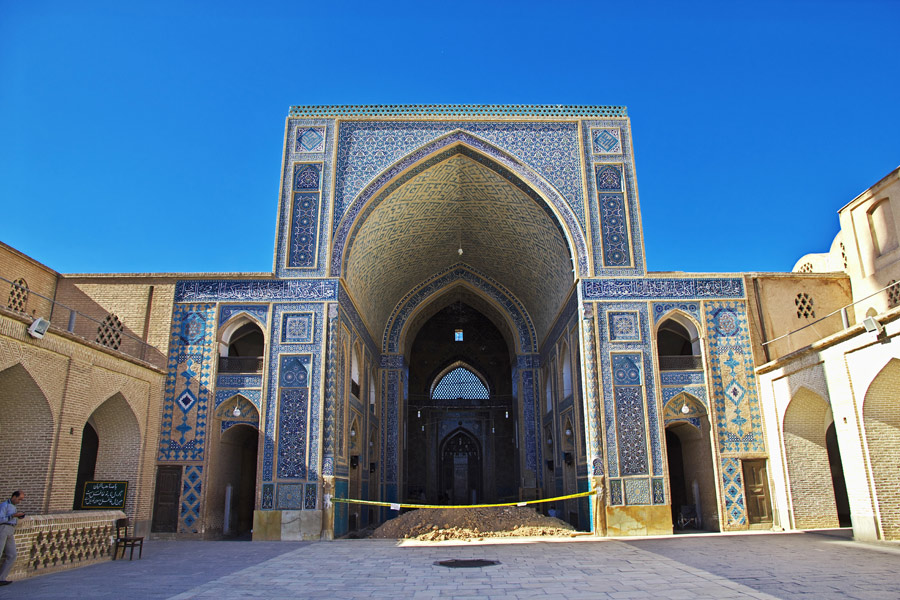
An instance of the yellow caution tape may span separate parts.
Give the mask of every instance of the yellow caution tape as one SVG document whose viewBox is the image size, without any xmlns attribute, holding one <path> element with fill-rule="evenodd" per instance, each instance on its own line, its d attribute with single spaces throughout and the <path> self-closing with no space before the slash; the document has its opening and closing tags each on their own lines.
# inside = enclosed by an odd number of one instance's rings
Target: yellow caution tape
<svg viewBox="0 0 900 600">
<path fill-rule="evenodd" d="M 536 504 L 589 496 L 597 494 L 597 490 L 590 490 L 590 491 L 551 498 L 516 502 L 489 504 L 461 505 L 434 505 L 399 503 L 394 503 L 343 498 L 331 498 L 332 502 L 388 507 L 397 510 L 401 508 L 449 509 L 463 509 L 489 507 L 525 506 L 529 504 Z"/>
</svg>

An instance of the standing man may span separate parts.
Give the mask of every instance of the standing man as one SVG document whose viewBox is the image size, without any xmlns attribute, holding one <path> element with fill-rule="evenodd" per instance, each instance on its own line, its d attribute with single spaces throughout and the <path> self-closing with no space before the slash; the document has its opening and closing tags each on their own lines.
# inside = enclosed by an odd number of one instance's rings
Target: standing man
<svg viewBox="0 0 900 600">
<path fill-rule="evenodd" d="M 10 581 L 6 579 L 15 562 L 17 554 L 14 536 L 15 527 L 19 518 L 25 517 L 25 513 L 20 511 L 15 507 L 25 498 L 25 493 L 17 490 L 11 494 L 10 499 L 0 504 L 0 545 L 3 555 L 0 565 L 0 586 L 9 585 Z"/>
</svg>

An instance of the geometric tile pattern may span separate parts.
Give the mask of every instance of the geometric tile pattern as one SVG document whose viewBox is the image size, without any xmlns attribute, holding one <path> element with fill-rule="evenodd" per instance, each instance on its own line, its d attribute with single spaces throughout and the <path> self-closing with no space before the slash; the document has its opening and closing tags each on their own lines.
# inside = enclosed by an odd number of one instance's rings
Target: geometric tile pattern
<svg viewBox="0 0 900 600">
<path fill-rule="evenodd" d="M 611 479 L 609 483 L 610 489 L 610 505 L 620 505 L 624 504 L 622 485 L 622 480 L 618 479 Z"/>
<path fill-rule="evenodd" d="M 173 325 L 170 339 L 165 394 L 160 432 L 158 461 L 203 460 L 206 431 L 208 403 L 210 394 L 212 365 L 215 343 L 215 305 L 210 304 L 194 305 L 176 305 L 173 315 Z"/>
<path fill-rule="evenodd" d="M 628 233 L 628 220 L 625 207 L 625 201 L 622 194 L 604 193 L 599 196 L 598 202 L 603 244 L 604 266 L 611 267 L 630 266 L 630 254 L 629 250 L 630 240 Z"/>
<path fill-rule="evenodd" d="M 325 393 L 323 427 L 323 462 L 322 475 L 327 476 L 334 476 L 334 469 L 336 423 L 335 409 L 337 393 L 336 389 L 337 369 L 338 323 L 338 306 L 331 303 L 328 310 L 328 321 L 326 357 Z"/>
<path fill-rule="evenodd" d="M 275 484 L 271 483 L 264 483 L 262 487 L 261 510 L 272 510 L 274 507 L 274 490 Z"/>
<path fill-rule="evenodd" d="M 315 127 L 296 128 L 295 133 L 295 144 L 294 151 L 297 153 L 319 153 L 324 151 L 325 146 L 326 128 L 322 126 L 313 126 Z"/>
<path fill-rule="evenodd" d="M 700 302 L 662 302 L 662 303 L 652 303 L 652 311 L 654 323 L 658 322 L 663 316 L 674 310 L 680 310 L 694 317 L 698 322 L 701 321 L 700 306 Z"/>
<path fill-rule="evenodd" d="M 721 460 L 721 471 L 723 479 L 723 487 L 725 499 L 725 512 L 727 525 L 732 526 L 744 525 L 747 520 L 743 489 L 740 459 L 723 456 Z"/>
<path fill-rule="evenodd" d="M 282 389 L 280 393 L 279 435 L 278 454 L 278 477 L 285 479 L 306 479 L 307 410 L 309 392 L 307 387 L 302 389 Z"/>
<path fill-rule="evenodd" d="M 181 506 L 178 531 L 181 533 L 195 533 L 200 530 L 195 525 L 199 519 L 200 509 L 200 503 L 202 488 L 202 466 L 189 465 L 184 468 L 182 483 Z"/>
<path fill-rule="evenodd" d="M 315 268 L 316 251 L 318 247 L 319 229 L 319 208 L 320 194 L 316 193 L 294 193 L 293 198 L 293 204 L 290 240 L 290 247 L 288 268 Z"/>
<path fill-rule="evenodd" d="M 282 336 L 281 343 L 312 343 L 314 321 L 314 313 L 283 313 Z"/>
<path fill-rule="evenodd" d="M 661 504 L 665 504 L 664 479 L 660 478 L 652 478 L 652 484 L 653 504 L 657 505 Z"/>
<path fill-rule="evenodd" d="M 634 312 L 627 312 L 611 311 L 607 313 L 609 337 L 610 341 L 629 341 L 640 342 L 640 330 L 638 320 L 638 313 Z"/>
<path fill-rule="evenodd" d="M 317 505 L 317 485 L 313 483 L 309 483 L 305 485 L 304 500 L 304 509 L 311 510 L 315 510 Z"/>
<path fill-rule="evenodd" d="M 249 390 L 245 389 L 217 389 L 215 397 L 214 407 L 217 408 L 224 402 L 238 395 L 249 401 L 257 410 L 260 408 L 261 396 L 261 390 L 257 389 L 253 389 Z"/>
<path fill-rule="evenodd" d="M 681 385 L 704 384 L 704 371 L 662 371 L 660 375 L 662 385 Z"/>
<path fill-rule="evenodd" d="M 597 187 L 598 192 L 622 192 L 623 177 L 622 166 L 618 165 L 599 165 L 595 167 Z"/>
<path fill-rule="evenodd" d="M 642 388 L 638 386 L 615 386 L 615 397 L 617 413 L 618 447 L 622 475 L 635 475 L 648 474 L 647 448 L 645 432 L 645 425 L 642 393 Z"/>
<path fill-rule="evenodd" d="M 626 505 L 647 505 L 651 504 L 650 486 L 650 479 L 641 478 L 639 479 L 624 479 L 625 501 Z"/>
<path fill-rule="evenodd" d="M 535 385 L 538 380 L 535 370 L 521 370 L 523 413 L 523 423 L 525 431 L 526 469 L 530 469 L 540 475 L 543 470 L 538 467 L 540 459 L 537 455 L 540 446 L 536 444 L 537 434 L 535 423 L 536 405 L 538 396 L 535 392 Z"/>
<path fill-rule="evenodd" d="M 300 510 L 303 506 L 304 493 L 303 491 L 304 485 L 300 483 L 277 483 L 276 506 L 276 510 Z"/>
<path fill-rule="evenodd" d="M 267 322 L 268 308 L 268 304 L 258 304 L 254 305 L 221 305 L 219 313 L 219 319 L 218 324 L 220 326 L 237 314 L 241 313 L 245 313 L 254 317 L 265 327 Z"/>
<path fill-rule="evenodd" d="M 622 154 L 621 131 L 619 128 L 590 128 L 591 138 L 591 146 L 593 154 Z"/>
<path fill-rule="evenodd" d="M 765 452 L 759 404 L 756 389 L 756 380 L 747 324 L 746 306 L 744 302 L 709 302 L 704 305 L 708 335 L 708 350 L 711 375 L 711 385 L 718 435 L 719 451 L 723 453 Z"/>
<path fill-rule="evenodd" d="M 633 354 L 615 354 L 612 356 L 613 374 L 613 379 L 614 385 L 618 386 L 622 385 L 627 386 L 638 386 L 642 385 L 641 370 L 641 355 L 637 353 Z"/>
<path fill-rule="evenodd" d="M 591 458 L 591 475 L 601 477 L 604 473 L 602 457 L 601 408 L 602 397 L 598 388 L 598 366 L 596 354 L 594 319 L 594 308 L 592 304 L 585 304 L 583 308 L 582 329 L 584 353 L 583 360 L 586 377 L 584 384 L 585 391 L 586 417 L 589 435 L 586 441 L 586 455 Z"/>
</svg>

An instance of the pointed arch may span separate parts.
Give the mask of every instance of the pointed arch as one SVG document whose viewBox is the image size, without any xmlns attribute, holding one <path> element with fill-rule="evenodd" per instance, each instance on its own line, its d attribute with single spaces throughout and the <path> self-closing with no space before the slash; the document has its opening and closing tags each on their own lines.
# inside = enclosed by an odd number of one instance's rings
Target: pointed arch
<svg viewBox="0 0 900 600">
<path fill-rule="evenodd" d="M 46 510 L 48 497 L 46 488 L 48 480 L 52 446 L 56 429 L 52 412 L 47 397 L 27 369 L 19 363 L 0 371 L 0 455 L 7 457 L 0 465 L 0 489 L 9 491 L 0 492 L 4 495 L 29 483 L 34 487 L 26 496 L 24 511 L 35 512 Z"/>
<path fill-rule="evenodd" d="M 557 225 L 568 247 L 570 257 L 577 277 L 585 277 L 589 271 L 588 254 L 584 234 L 576 216 L 560 192 L 522 161 L 485 140 L 459 128 L 442 136 L 411 152 L 382 171 L 355 197 L 342 216 L 335 231 L 331 260 L 331 276 L 339 276 L 354 240 L 362 224 L 375 207 L 400 186 L 419 173 L 455 154 L 463 153 L 490 168 L 527 194 L 545 210 Z"/>
<path fill-rule="evenodd" d="M 444 382 L 446 381 L 448 385 L 452 385 L 448 378 L 455 372 L 460 369 L 465 371 L 469 380 L 472 376 L 479 381 L 484 390 L 483 394 L 485 398 L 481 398 L 479 393 L 479 399 L 488 399 L 491 394 L 491 389 L 487 379 L 481 372 L 470 364 L 464 361 L 456 361 L 439 371 L 429 387 L 431 398 L 436 398 L 435 394 Z M 442 396 L 441 399 L 448 399 Z M 470 383 L 474 384 L 474 380 Z"/>
<path fill-rule="evenodd" d="M 696 356 L 701 356 L 701 346 L 700 342 L 702 329 L 700 324 L 693 316 L 682 310 L 677 308 L 673 308 L 657 319 L 656 324 L 657 337 L 664 324 L 668 321 L 673 321 L 685 329 L 689 336 L 689 341 L 691 345 L 692 354 Z"/>
<path fill-rule="evenodd" d="M 830 408 L 825 399 L 805 386 L 801 386 L 793 395 L 784 413 L 782 425 L 790 495 L 793 507 L 794 527 L 803 529 L 839 526 L 826 442 L 826 431 L 832 420 Z"/>
<path fill-rule="evenodd" d="M 900 393 L 895 382 L 900 378 L 900 360 L 892 358 L 878 373 L 869 386 L 864 397 L 863 414 L 866 441 L 878 508 L 883 539 L 900 539 L 900 500 L 896 492 L 900 487 L 900 472 L 897 468 L 897 449 L 900 445 Z"/>
<path fill-rule="evenodd" d="M 235 339 L 235 335 L 239 333 L 246 325 L 254 325 L 262 336 L 264 345 L 266 342 L 266 328 L 262 322 L 254 315 L 245 311 L 241 311 L 229 317 L 228 320 L 220 325 L 217 332 L 217 339 L 219 346 L 219 352 L 220 356 L 227 356 L 229 347 Z"/>
<path fill-rule="evenodd" d="M 382 346 L 384 353 L 400 353 L 403 340 L 408 337 L 406 329 L 412 318 L 423 307 L 428 305 L 457 286 L 464 286 L 489 303 L 503 316 L 506 328 L 518 333 L 515 343 L 515 352 L 520 353 L 537 353 L 536 335 L 533 324 L 524 306 L 512 293 L 499 283 L 465 264 L 459 263 L 422 282 L 407 294 L 395 307 L 392 312 L 384 331 Z M 502 332 L 505 328 L 497 327 Z"/>
<path fill-rule="evenodd" d="M 129 490 L 137 490 L 143 443 L 138 419 L 128 402 L 121 393 L 117 392 L 107 399 L 96 408 L 87 420 L 95 430 L 99 440 L 95 471 L 95 477 L 99 480 L 124 480 L 129 482 Z M 129 493 L 126 498 L 126 513 L 133 515 L 136 508 L 136 494 Z"/>
</svg>

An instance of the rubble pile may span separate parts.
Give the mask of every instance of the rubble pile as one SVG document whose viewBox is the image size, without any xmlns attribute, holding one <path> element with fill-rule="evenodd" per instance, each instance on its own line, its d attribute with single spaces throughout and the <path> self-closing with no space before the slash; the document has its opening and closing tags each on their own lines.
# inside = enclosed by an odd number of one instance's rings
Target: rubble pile
<svg viewBox="0 0 900 600">
<path fill-rule="evenodd" d="M 446 509 L 419 509 L 410 511 L 386 522 L 376 529 L 371 537 L 375 538 L 404 539 L 414 539 L 423 541 L 476 540 L 493 537 L 574 536 L 576 532 L 572 526 L 561 520 L 545 516 L 530 507 L 495 507 L 489 508 Z"/>
</svg>

